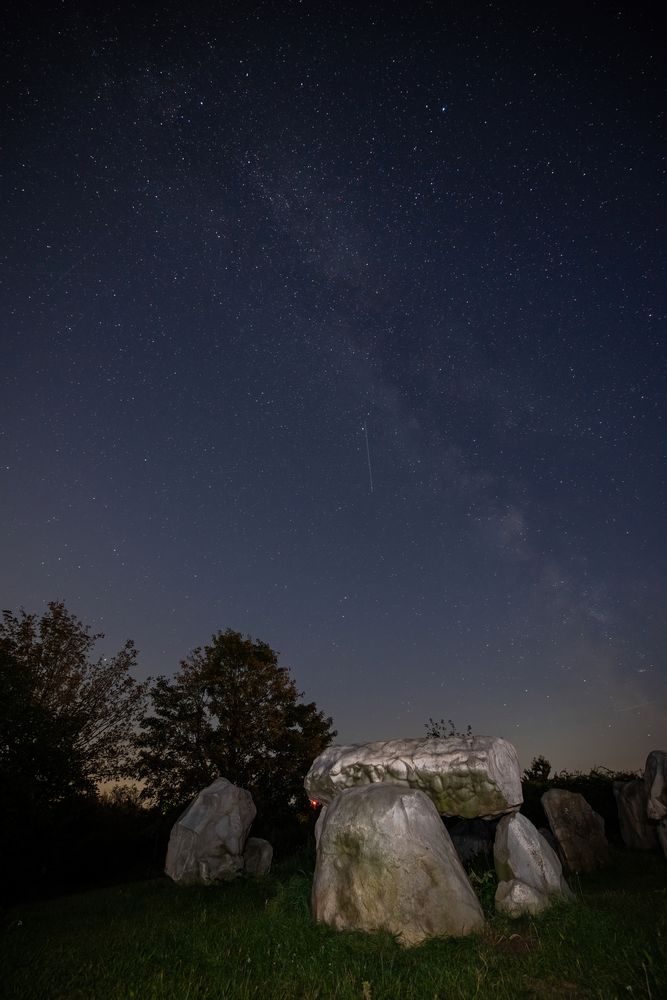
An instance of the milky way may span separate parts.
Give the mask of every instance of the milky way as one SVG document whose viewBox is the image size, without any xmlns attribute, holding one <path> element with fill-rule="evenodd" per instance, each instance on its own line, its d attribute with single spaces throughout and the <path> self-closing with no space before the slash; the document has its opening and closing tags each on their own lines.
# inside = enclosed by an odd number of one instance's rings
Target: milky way
<svg viewBox="0 0 667 1000">
<path fill-rule="evenodd" d="M 39 611 L 53 598 L 106 635 L 109 651 L 131 636 L 139 646 L 141 676 L 170 673 L 190 650 L 227 626 L 250 634 L 277 648 L 306 696 L 333 717 L 341 741 L 420 736 L 429 715 L 514 741 L 523 763 L 544 752 L 556 767 L 641 767 L 648 750 L 665 745 L 665 532 L 664 174 L 661 47 L 648 13 L 629 4 L 562 7 L 411 5 L 284 4 L 194 5 L 185 9 L 84 11 L 66 2 L 40 19 L 18 10 L 5 36 L 1 434 L 2 606 Z"/>
</svg>

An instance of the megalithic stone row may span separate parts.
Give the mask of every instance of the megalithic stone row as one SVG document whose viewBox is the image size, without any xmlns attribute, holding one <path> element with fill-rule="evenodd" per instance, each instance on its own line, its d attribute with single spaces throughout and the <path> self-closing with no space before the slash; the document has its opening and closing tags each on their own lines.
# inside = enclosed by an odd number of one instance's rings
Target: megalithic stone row
<svg viewBox="0 0 667 1000">
<path fill-rule="evenodd" d="M 418 789 L 429 797 L 440 814 L 470 819 L 477 817 L 489 819 L 519 810 L 522 801 L 521 778 L 517 754 L 512 744 L 502 738 L 466 737 L 391 740 L 329 747 L 313 762 L 304 783 L 310 799 L 328 803 L 344 790 L 358 786 L 380 783 Z"/>
</svg>

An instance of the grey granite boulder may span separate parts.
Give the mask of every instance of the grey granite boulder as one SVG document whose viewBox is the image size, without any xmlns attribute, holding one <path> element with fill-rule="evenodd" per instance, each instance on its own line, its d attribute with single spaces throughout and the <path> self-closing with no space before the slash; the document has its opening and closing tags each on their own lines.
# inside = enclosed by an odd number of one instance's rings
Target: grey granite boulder
<svg viewBox="0 0 667 1000">
<path fill-rule="evenodd" d="M 244 867 L 243 852 L 250 826 L 257 812 L 249 792 L 239 788 L 223 777 L 217 779 L 200 793 L 177 820 L 172 829 L 168 847 L 165 870 L 174 881 L 181 884 L 207 883 L 227 880 L 236 876 Z"/>
<path fill-rule="evenodd" d="M 550 827 L 558 846 L 558 851 L 567 873 L 576 873 L 592 871 L 607 864 L 609 860 L 609 848 L 604 831 L 604 821 L 591 807 L 581 794 L 561 789 L 551 789 L 542 795 L 541 800 Z"/>
<path fill-rule="evenodd" d="M 513 918 L 529 915 L 535 916 L 549 908 L 551 902 L 548 896 L 529 884 L 516 879 L 508 881 L 503 881 L 498 884 L 495 896 L 495 907 L 497 911 Z"/>
<path fill-rule="evenodd" d="M 649 754 L 646 761 L 644 777 L 647 800 L 647 814 L 649 819 L 657 822 L 657 837 L 667 859 L 667 752 L 655 750 Z"/>
<path fill-rule="evenodd" d="M 621 836 L 625 845 L 634 850 L 654 850 L 659 847 L 656 823 L 649 820 L 647 811 L 648 799 L 645 781 L 642 777 L 629 781 L 613 781 L 613 791 L 617 806 Z"/>
<path fill-rule="evenodd" d="M 311 799 L 327 803 L 345 789 L 378 783 L 386 783 L 420 790 L 430 797 L 440 814 L 451 816 L 491 818 L 518 810 L 522 802 L 520 771 L 515 747 L 503 739 L 477 736 L 473 737 L 379 741 L 362 744 L 329 747 L 313 763 L 304 782 L 307 793 Z"/>
<path fill-rule="evenodd" d="M 273 855 L 273 849 L 271 844 L 266 840 L 262 838 L 249 837 L 246 842 L 243 854 L 244 870 L 246 874 L 261 876 L 268 874 L 271 867 Z"/>
<path fill-rule="evenodd" d="M 432 937 L 459 936 L 481 930 L 484 924 L 483 913 L 449 836 L 432 801 L 422 791 L 389 784 L 376 784 L 343 790 L 318 818 L 318 848 L 311 900 L 313 918 L 339 930 L 388 931 L 403 945 L 412 946 Z"/>
<path fill-rule="evenodd" d="M 569 898 L 573 895 L 563 875 L 561 861 L 547 841 L 524 815 L 518 813 L 503 817 L 498 824 L 494 846 L 494 862 L 499 885 L 496 895 L 496 908 L 517 917 L 521 911 L 522 899 L 527 904 L 524 912 L 533 914 L 546 908 L 557 898 Z M 524 892 L 519 886 L 525 886 L 535 892 Z"/>
</svg>

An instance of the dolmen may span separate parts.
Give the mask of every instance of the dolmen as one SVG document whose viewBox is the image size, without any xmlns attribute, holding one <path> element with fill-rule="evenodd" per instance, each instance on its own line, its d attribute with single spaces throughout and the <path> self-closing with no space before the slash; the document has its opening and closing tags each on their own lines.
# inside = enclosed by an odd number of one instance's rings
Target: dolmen
<svg viewBox="0 0 667 1000">
<path fill-rule="evenodd" d="M 201 791 L 181 815 L 172 828 L 168 846 L 165 871 L 179 885 L 206 884 L 230 880 L 243 873 L 261 875 L 268 873 L 272 859 L 272 846 L 261 838 L 249 838 L 248 834 L 257 810 L 249 792 L 236 786 L 224 777 L 219 777 L 210 785 Z"/>
<path fill-rule="evenodd" d="M 311 800 L 323 804 L 316 826 L 317 858 L 311 896 L 313 919 L 339 929 L 391 932 L 402 945 L 415 945 L 430 937 L 461 936 L 483 929 L 483 912 L 441 816 L 499 821 L 494 856 L 499 881 L 495 908 L 512 916 L 537 913 L 570 894 L 558 857 L 529 821 L 517 813 L 523 802 L 517 750 L 505 739 L 474 736 L 389 741 L 330 747 L 314 761 L 303 784 Z"/>
</svg>

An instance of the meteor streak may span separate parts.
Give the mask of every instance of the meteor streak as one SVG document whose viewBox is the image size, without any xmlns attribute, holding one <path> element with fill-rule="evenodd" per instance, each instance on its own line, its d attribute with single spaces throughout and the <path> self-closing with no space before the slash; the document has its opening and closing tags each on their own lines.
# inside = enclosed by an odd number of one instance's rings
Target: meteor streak
<svg viewBox="0 0 667 1000">
<path fill-rule="evenodd" d="M 372 493 L 374 492 L 374 488 L 372 470 L 369 446 L 369 442 L 366 422 L 364 421 L 363 427 L 364 431 L 368 468 L 369 475 L 370 491 Z"/>
</svg>

